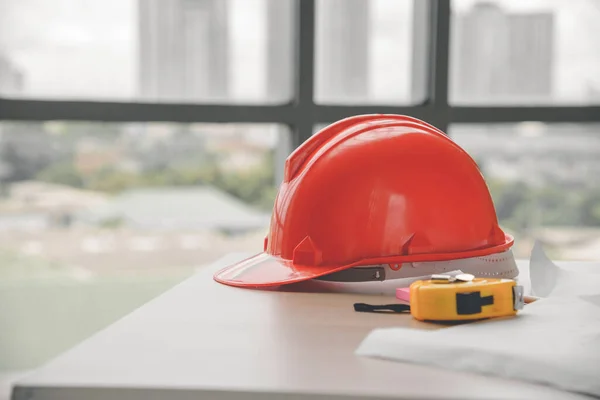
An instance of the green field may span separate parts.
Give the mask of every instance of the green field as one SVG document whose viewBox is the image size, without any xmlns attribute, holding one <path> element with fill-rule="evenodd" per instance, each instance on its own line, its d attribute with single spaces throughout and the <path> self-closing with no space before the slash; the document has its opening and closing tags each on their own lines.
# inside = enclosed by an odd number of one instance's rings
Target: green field
<svg viewBox="0 0 600 400">
<path fill-rule="evenodd" d="M 0 253 L 0 372 L 34 368 L 66 350 L 155 297 L 179 282 L 190 274 L 180 271 L 160 274 L 132 276 L 123 276 L 83 277 L 65 268 L 33 259 L 24 259 L 10 254 Z"/>
</svg>

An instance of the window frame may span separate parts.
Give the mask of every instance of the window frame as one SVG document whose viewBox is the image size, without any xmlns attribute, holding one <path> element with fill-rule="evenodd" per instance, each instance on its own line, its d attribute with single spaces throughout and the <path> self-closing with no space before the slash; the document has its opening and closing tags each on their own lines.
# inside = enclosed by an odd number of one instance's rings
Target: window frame
<svg viewBox="0 0 600 400">
<path fill-rule="evenodd" d="M 292 136 L 292 148 L 297 147 L 312 135 L 315 126 L 329 123 L 352 115 L 375 113 L 391 113 L 408 115 L 427 121 L 447 133 L 450 123 L 506 123 L 528 121 L 536 121 L 550 123 L 600 123 L 600 105 L 548 106 L 459 106 L 449 104 L 448 95 L 451 0 L 416 0 L 427 1 L 426 11 L 428 15 L 427 37 L 417 34 L 414 38 L 416 46 L 427 46 L 426 87 L 426 100 L 420 104 L 403 106 L 389 105 L 327 105 L 314 103 L 315 0 L 295 0 L 295 47 L 294 98 L 287 104 L 277 105 L 211 104 L 190 104 L 168 103 L 39 100 L 4 98 L 0 96 L 0 120 L 45 121 L 55 120 L 72 121 L 133 122 L 223 123 L 271 123 L 288 125 Z"/>
</svg>

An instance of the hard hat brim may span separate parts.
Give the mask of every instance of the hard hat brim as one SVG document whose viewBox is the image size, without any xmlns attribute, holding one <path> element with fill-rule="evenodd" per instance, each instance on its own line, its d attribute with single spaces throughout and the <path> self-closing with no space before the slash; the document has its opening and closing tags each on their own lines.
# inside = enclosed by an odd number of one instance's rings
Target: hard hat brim
<svg viewBox="0 0 600 400">
<path fill-rule="evenodd" d="M 215 273 L 213 279 L 219 283 L 231 286 L 249 288 L 262 288 L 275 287 L 314 279 L 357 266 L 372 263 L 429 261 L 439 261 L 483 256 L 501 252 L 511 247 L 515 240 L 510 234 L 505 234 L 505 242 L 497 246 L 451 254 L 440 254 L 434 255 L 428 254 L 399 257 L 390 257 L 378 258 L 341 266 L 337 265 L 330 266 L 296 265 L 291 261 L 263 252 L 228 266 Z"/>
<path fill-rule="evenodd" d="M 242 287 L 252 287 L 261 288 L 278 286 L 305 281 L 330 274 L 348 268 L 348 266 L 309 266 L 295 265 L 290 261 L 264 253 L 261 253 L 224 268 L 217 272 L 214 276 L 214 281 L 231 286 Z"/>
</svg>

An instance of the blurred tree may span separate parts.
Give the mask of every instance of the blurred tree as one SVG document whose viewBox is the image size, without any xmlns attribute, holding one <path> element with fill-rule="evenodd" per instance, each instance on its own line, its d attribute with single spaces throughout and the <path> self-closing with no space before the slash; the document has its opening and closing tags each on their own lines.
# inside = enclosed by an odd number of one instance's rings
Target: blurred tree
<svg viewBox="0 0 600 400">
<path fill-rule="evenodd" d="M 488 179 L 488 187 L 493 198 L 497 214 L 500 220 L 507 220 L 514 216 L 518 208 L 529 201 L 530 193 L 529 187 L 524 182 L 510 182 L 494 179 Z"/>
<path fill-rule="evenodd" d="M 118 170 L 112 168 L 108 169 L 104 169 L 88 179 L 85 186 L 90 190 L 107 192 L 113 194 L 118 193 L 127 189 L 140 186 L 140 181 L 139 176 L 133 173 Z"/>
<path fill-rule="evenodd" d="M 0 141 L 0 156 L 5 172 L 2 178 L 5 182 L 13 182 L 31 179 L 35 177 L 39 172 L 61 158 L 65 152 L 57 151 L 55 140 L 44 131 L 42 123 L 4 122 L 2 125 L 2 132 L 5 133 Z"/>
<path fill-rule="evenodd" d="M 582 201 L 581 210 L 582 225 L 595 226 L 600 226 L 600 189 L 595 189 L 586 193 L 586 198 Z"/>
<path fill-rule="evenodd" d="M 580 213 L 581 209 L 580 204 L 580 193 L 565 190 L 559 187 L 549 185 L 536 191 L 534 195 L 536 204 L 541 221 L 539 221 L 541 225 L 581 225 L 581 220 Z"/>
<path fill-rule="evenodd" d="M 83 179 L 74 166 L 72 160 L 65 160 L 49 166 L 36 175 L 36 179 L 46 182 L 66 185 L 79 188 L 85 187 Z"/>
<path fill-rule="evenodd" d="M 14 143 L 7 143 L 2 147 L 0 149 L 0 158 L 8 171 L 4 179 L 7 182 L 13 182 L 31 179 L 44 165 L 44 161 L 34 159 L 24 152 L 19 149 Z"/>
<path fill-rule="evenodd" d="M 490 179 L 488 183 L 495 205 L 499 220 L 505 225 L 517 231 L 521 231 L 539 226 L 600 226 L 600 189 L 580 186 L 567 188 L 563 185 L 556 184 L 549 184 L 540 188 L 535 188 L 522 182 L 512 182 Z"/>
<path fill-rule="evenodd" d="M 169 167 L 155 168 L 139 173 L 125 171 L 114 167 L 104 168 L 85 179 L 77 172 L 71 160 L 65 160 L 51 165 L 38 174 L 37 179 L 45 181 L 111 193 L 118 193 L 124 190 L 137 187 L 156 187 L 179 186 L 212 185 L 234 196 L 251 205 L 267 210 L 271 210 L 277 189 L 275 185 L 273 153 L 268 152 L 261 163 L 255 167 L 245 170 L 223 171 L 218 165 L 216 157 L 205 157 L 196 165 L 187 164 L 178 168 Z"/>
<path fill-rule="evenodd" d="M 241 199 L 248 203 L 267 210 L 272 208 L 273 202 L 277 189 L 275 185 L 275 179 L 273 166 L 274 164 L 274 152 L 269 152 L 264 158 L 260 165 L 243 172 L 237 171 L 223 174 L 221 183 L 218 179 L 212 183 L 216 186 Z"/>
</svg>

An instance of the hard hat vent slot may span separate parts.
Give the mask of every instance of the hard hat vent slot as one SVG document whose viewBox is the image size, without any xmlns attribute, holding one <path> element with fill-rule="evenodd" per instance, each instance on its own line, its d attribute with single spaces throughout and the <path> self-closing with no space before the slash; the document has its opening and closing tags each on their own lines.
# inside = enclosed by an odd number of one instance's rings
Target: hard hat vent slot
<svg viewBox="0 0 600 400">
<path fill-rule="evenodd" d="M 422 234 L 413 233 L 406 241 L 401 248 L 401 255 L 411 255 L 420 253 L 431 252 L 435 251 L 434 247 L 428 238 Z"/>
<path fill-rule="evenodd" d="M 401 255 L 409 255 L 410 253 L 410 246 L 415 235 L 414 233 L 410 235 L 406 241 L 402 244 L 400 252 Z"/>
<path fill-rule="evenodd" d="M 490 231 L 489 238 L 488 240 L 492 243 L 503 243 L 505 239 L 505 235 L 498 225 L 493 225 Z"/>
<path fill-rule="evenodd" d="M 310 237 L 306 236 L 295 248 L 293 252 L 293 260 L 294 264 L 301 265 L 317 265 L 321 264 L 322 260 L 322 254 L 320 250 L 318 250 L 316 246 Z"/>
</svg>

